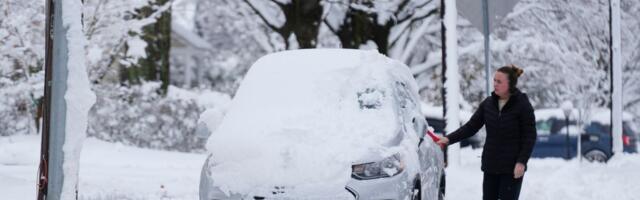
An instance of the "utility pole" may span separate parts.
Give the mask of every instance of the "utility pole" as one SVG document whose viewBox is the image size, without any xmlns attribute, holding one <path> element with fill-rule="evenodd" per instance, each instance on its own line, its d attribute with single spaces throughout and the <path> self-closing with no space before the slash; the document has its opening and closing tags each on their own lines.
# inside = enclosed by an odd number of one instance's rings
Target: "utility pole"
<svg viewBox="0 0 640 200">
<path fill-rule="evenodd" d="M 86 134 L 88 111 L 95 101 L 95 94 L 91 91 L 86 69 L 85 50 L 86 39 L 83 32 L 81 15 L 82 5 L 82 0 L 47 0 L 47 18 L 45 32 L 46 42 L 45 75 L 45 93 L 43 129 L 41 145 L 41 161 L 38 174 L 38 200 L 69 200 L 78 198 L 78 184 L 79 160 L 82 143 Z"/>
<path fill-rule="evenodd" d="M 614 155 L 619 155 L 623 152 L 622 135 L 622 107 L 623 103 L 622 92 L 622 63 L 620 46 L 621 48 L 621 41 L 620 22 L 621 18 L 620 13 L 620 0 L 610 0 L 610 50 L 610 62 L 612 66 L 611 71 L 611 124 L 612 146 L 612 151 Z"/>
<path fill-rule="evenodd" d="M 46 0 L 45 10 L 46 14 L 45 31 L 45 64 L 44 68 L 45 70 L 44 93 L 43 103 L 41 105 L 43 120 L 42 124 L 40 158 L 40 162 L 38 170 L 37 200 L 43 200 L 47 199 L 48 177 L 49 144 L 51 109 L 52 62 L 53 42 L 52 40 L 54 7 L 52 0 Z"/>
<path fill-rule="evenodd" d="M 453 132 L 460 126 L 459 117 L 459 107 L 460 93 L 457 50 L 457 33 L 456 29 L 457 21 L 456 0 L 441 0 L 442 32 L 443 41 L 442 42 L 443 66 L 442 70 L 443 82 L 443 112 L 445 124 L 445 134 Z M 459 166 L 461 162 L 460 157 L 460 145 L 458 142 L 457 144 L 449 145 L 447 149 L 447 162 L 449 166 Z"/>
<path fill-rule="evenodd" d="M 488 0 L 482 0 L 483 22 L 484 47 L 484 55 L 485 61 L 484 59 L 485 69 L 486 91 L 486 95 L 488 98 L 491 94 L 491 86 L 492 82 L 490 76 L 491 78 L 490 50 L 490 40 L 489 9 Z"/>
</svg>

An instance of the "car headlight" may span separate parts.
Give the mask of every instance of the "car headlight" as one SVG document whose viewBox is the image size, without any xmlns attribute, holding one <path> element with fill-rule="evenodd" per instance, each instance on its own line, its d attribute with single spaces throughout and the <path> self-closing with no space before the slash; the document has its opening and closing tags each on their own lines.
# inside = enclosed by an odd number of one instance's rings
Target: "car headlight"
<svg viewBox="0 0 640 200">
<path fill-rule="evenodd" d="M 394 176 L 402 172 L 405 168 L 405 164 L 403 160 L 399 154 L 392 155 L 394 156 L 386 158 L 381 161 L 354 165 L 352 167 L 352 177 L 359 180 L 364 180 L 381 178 Z"/>
</svg>

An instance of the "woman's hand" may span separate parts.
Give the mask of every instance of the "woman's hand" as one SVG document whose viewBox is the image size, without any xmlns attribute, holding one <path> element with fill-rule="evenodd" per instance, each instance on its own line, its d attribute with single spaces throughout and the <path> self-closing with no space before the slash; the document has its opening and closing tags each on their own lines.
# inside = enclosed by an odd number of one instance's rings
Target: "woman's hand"
<svg viewBox="0 0 640 200">
<path fill-rule="evenodd" d="M 514 179 L 518 179 L 522 177 L 524 175 L 525 169 L 525 165 L 521 163 L 516 163 L 514 170 Z"/>
<path fill-rule="evenodd" d="M 438 139 L 437 144 L 441 146 L 445 146 L 449 143 L 449 139 L 447 137 L 443 136 L 439 136 L 439 141 Z"/>
</svg>

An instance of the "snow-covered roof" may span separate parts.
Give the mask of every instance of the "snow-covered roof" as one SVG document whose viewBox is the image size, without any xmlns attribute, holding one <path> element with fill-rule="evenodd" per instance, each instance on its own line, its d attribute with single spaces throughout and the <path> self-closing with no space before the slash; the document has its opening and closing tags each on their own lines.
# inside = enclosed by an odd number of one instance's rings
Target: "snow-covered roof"
<svg viewBox="0 0 640 200">
<path fill-rule="evenodd" d="M 178 23 L 172 22 L 172 37 L 179 40 L 188 45 L 202 50 L 211 49 L 212 47 L 209 43 L 194 33 L 190 31 Z"/>
<path fill-rule="evenodd" d="M 564 119 L 565 115 L 563 110 L 559 108 L 546 108 L 544 109 L 537 109 L 534 111 L 536 120 L 540 121 L 543 120 L 547 120 L 553 118 L 560 119 Z M 572 119 L 576 119 L 579 115 L 579 113 L 577 109 L 572 109 L 571 115 L 570 118 Z"/>
<path fill-rule="evenodd" d="M 385 154 L 386 145 L 397 136 L 399 129 L 393 95 L 394 80 L 404 80 L 417 95 L 415 82 L 407 66 L 374 51 L 338 49 L 314 49 L 279 52 L 262 57 L 249 70 L 237 92 L 221 124 L 209 139 L 207 146 L 216 164 L 211 170 L 213 179 L 223 188 L 233 191 L 249 192 L 261 187 L 277 184 L 284 185 L 294 185 L 301 191 L 311 183 L 324 183 L 328 187 L 342 192 L 349 179 L 353 162 L 373 152 Z M 372 108 L 362 108 L 362 101 L 373 101 L 378 105 Z M 364 95 L 368 96 L 364 100 L 360 97 Z"/>
<path fill-rule="evenodd" d="M 426 117 L 441 119 L 443 118 L 443 107 L 441 106 L 437 106 L 426 104 L 428 103 L 421 102 L 421 108 L 422 114 Z M 474 113 L 464 110 L 460 110 L 459 116 L 461 121 L 464 122 L 470 119 L 470 118 L 473 114 Z"/>
<path fill-rule="evenodd" d="M 591 121 L 595 122 L 599 122 L 602 124 L 610 124 L 611 118 L 611 111 L 608 109 L 600 108 L 596 108 L 598 109 L 593 109 L 592 108 L 590 117 Z M 631 121 L 633 120 L 633 116 L 629 113 L 623 111 L 622 116 L 622 120 L 625 121 Z"/>
<path fill-rule="evenodd" d="M 565 118 L 564 111 L 559 108 L 549 108 L 545 109 L 539 109 L 535 110 L 535 116 L 538 121 L 542 120 L 546 120 L 552 118 L 563 119 Z M 609 109 L 601 108 L 595 108 L 590 110 L 589 117 L 590 121 L 599 122 L 603 124 L 610 124 L 611 113 Z M 633 121 L 633 116 L 629 113 L 623 111 L 623 121 Z M 579 116 L 579 112 L 577 109 L 573 109 L 571 114 L 570 119 L 575 119 Z"/>
</svg>

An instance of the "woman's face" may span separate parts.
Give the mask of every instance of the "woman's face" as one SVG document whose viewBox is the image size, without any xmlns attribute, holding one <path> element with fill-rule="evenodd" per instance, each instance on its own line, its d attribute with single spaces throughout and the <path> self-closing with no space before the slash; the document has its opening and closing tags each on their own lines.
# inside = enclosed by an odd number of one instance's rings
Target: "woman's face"
<svg viewBox="0 0 640 200">
<path fill-rule="evenodd" d="M 496 72 L 494 76 L 494 83 L 493 81 L 494 87 L 494 92 L 499 96 L 507 96 L 509 93 L 509 86 L 508 79 L 506 74 L 501 72 Z"/>
</svg>

